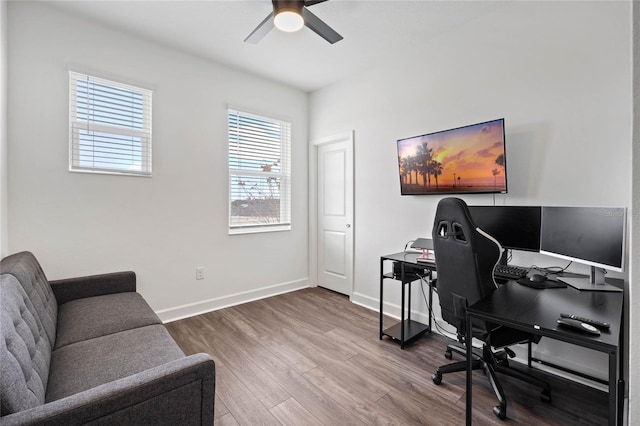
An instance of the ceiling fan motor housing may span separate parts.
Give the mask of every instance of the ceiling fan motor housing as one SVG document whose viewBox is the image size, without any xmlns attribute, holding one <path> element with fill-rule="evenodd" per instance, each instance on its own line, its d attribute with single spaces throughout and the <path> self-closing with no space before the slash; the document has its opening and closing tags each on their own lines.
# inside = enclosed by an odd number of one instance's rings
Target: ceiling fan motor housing
<svg viewBox="0 0 640 426">
<path fill-rule="evenodd" d="M 302 9 L 305 5 L 305 1 L 287 0 L 272 0 L 274 11 L 274 15 L 278 15 L 279 13 L 287 11 L 297 13 L 298 15 L 302 15 Z"/>
</svg>

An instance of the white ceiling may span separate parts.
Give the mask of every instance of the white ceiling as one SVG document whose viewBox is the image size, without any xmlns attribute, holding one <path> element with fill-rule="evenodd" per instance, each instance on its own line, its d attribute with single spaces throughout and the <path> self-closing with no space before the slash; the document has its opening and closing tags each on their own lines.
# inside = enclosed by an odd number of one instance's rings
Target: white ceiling
<svg viewBox="0 0 640 426">
<path fill-rule="evenodd" d="M 505 3 L 484 1 L 433 1 L 429 0 L 397 1 L 333 0 L 311 6 L 310 10 L 345 38 L 333 46 L 307 28 L 291 35 L 274 29 L 258 44 L 243 43 L 244 38 L 272 11 L 271 0 L 149 1 L 48 1 L 55 7 L 101 22 L 107 25 L 186 52 L 278 81 L 309 92 L 358 73 L 380 62 L 401 61 L 404 55 L 419 53 L 422 44 L 444 32 L 449 31 Z"/>
</svg>

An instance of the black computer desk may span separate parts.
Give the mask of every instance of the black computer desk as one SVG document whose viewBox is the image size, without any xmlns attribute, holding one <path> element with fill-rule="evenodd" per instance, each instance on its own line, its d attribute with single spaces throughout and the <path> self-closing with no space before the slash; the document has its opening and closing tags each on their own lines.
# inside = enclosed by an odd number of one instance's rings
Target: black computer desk
<svg viewBox="0 0 640 426">
<path fill-rule="evenodd" d="M 624 397 L 623 365 L 622 361 L 623 335 L 623 292 L 602 292 L 580 291 L 570 287 L 539 290 L 523 286 L 512 280 L 501 286 L 488 297 L 467 308 L 467 342 L 471 342 L 471 325 L 474 319 L 484 320 L 529 332 L 609 354 L 609 425 L 622 424 L 622 404 Z M 608 331 L 602 331 L 600 337 L 562 328 L 556 322 L 561 312 L 608 322 L 612 325 Z M 467 345 L 466 409 L 466 425 L 472 425 L 472 344 Z M 621 280 L 615 280 L 614 284 L 621 285 Z"/>
</svg>

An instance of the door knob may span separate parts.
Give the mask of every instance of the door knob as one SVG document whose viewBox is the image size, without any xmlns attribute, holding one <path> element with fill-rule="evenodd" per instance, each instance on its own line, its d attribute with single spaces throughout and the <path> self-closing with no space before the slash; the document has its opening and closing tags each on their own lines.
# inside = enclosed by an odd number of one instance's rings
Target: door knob
<svg viewBox="0 0 640 426">
<path fill-rule="evenodd" d="M 346 228 L 350 228 L 351 226 L 351 224 L 346 224 Z"/>
</svg>

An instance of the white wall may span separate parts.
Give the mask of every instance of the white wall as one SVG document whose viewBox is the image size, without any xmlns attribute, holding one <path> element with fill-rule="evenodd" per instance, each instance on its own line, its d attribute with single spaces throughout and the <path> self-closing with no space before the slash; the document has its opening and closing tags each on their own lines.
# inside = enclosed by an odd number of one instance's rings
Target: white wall
<svg viewBox="0 0 640 426">
<path fill-rule="evenodd" d="M 7 45 L 8 45 L 7 38 L 8 33 L 7 28 L 7 2 L 4 0 L 0 0 L 0 258 L 4 257 L 8 252 L 8 215 L 7 211 L 8 205 L 8 177 L 7 148 L 8 144 L 7 135 L 7 61 L 8 56 Z"/>
<path fill-rule="evenodd" d="M 9 251 L 33 250 L 50 279 L 131 269 L 138 274 L 138 288 L 152 307 L 167 319 L 308 285 L 307 234 L 307 173 L 308 97 L 306 93 L 169 49 L 94 23 L 87 22 L 42 3 L 14 2 L 9 3 L 9 121 L 9 165 Z M 68 69 L 75 69 L 153 89 L 153 178 L 147 178 L 69 173 L 68 168 Z M 226 104 L 289 119 L 292 123 L 292 205 L 292 231 L 253 235 L 227 236 L 227 223 Z M 205 267 L 205 280 L 195 281 L 195 267 Z"/>
<path fill-rule="evenodd" d="M 636 253 L 640 253 L 640 103 L 640 6 L 637 2 L 633 2 L 633 92 L 633 181 L 632 188 L 633 192 L 631 242 L 632 258 L 637 257 Z M 630 281 L 634 284 L 630 286 L 629 305 L 635 308 L 630 310 L 629 355 L 629 424 L 637 424 L 640 416 L 640 368 L 634 367 L 640 365 L 640 328 L 637 324 L 640 313 L 640 292 L 636 287 L 640 280 L 640 265 L 635 261 L 630 272 Z"/>
<path fill-rule="evenodd" d="M 631 111 L 630 2 L 505 2 L 493 12 L 435 39 L 416 44 L 413 54 L 399 62 L 380 65 L 355 78 L 335 84 L 312 94 L 310 100 L 310 140 L 355 129 L 355 288 L 353 300 L 376 309 L 379 294 L 378 265 L 380 255 L 401 251 L 408 240 L 430 236 L 438 196 L 400 196 L 396 146 L 397 139 L 503 117 L 506 123 L 507 163 L 509 194 L 495 196 L 495 204 L 518 205 L 596 205 L 631 206 Z M 541 344 L 537 349 L 545 358 L 599 376 L 607 377 L 606 356 L 561 345 Z M 539 255 L 514 258 L 516 264 L 547 266 L 567 263 Z M 492 195 L 470 195 L 463 197 L 469 204 L 492 204 Z M 384 296 L 391 309 L 399 304 L 400 291 L 389 289 Z M 413 296 L 416 310 L 426 318 L 425 305 L 419 292 Z"/>
</svg>

